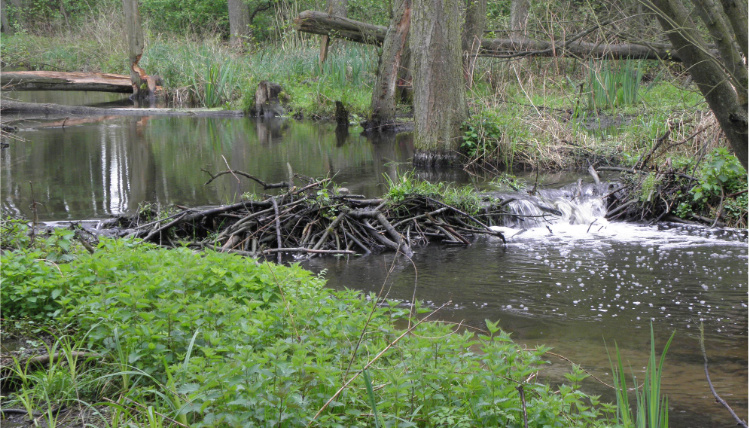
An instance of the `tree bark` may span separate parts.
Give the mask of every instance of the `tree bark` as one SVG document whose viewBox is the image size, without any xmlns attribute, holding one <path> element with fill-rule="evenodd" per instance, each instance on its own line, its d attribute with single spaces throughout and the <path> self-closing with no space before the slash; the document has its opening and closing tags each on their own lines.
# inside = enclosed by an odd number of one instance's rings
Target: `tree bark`
<svg viewBox="0 0 749 428">
<path fill-rule="evenodd" d="M 0 76 L 0 85 L 6 90 L 12 91 L 35 90 L 63 90 L 126 93 L 133 93 L 131 78 L 123 75 L 96 73 L 66 72 L 36 71 L 19 71 L 17 72 L 3 72 Z"/>
<path fill-rule="evenodd" d="M 737 90 L 732 86 L 730 76 L 724 70 L 707 51 L 705 41 L 693 22 L 689 17 L 689 13 L 681 2 L 677 0 L 656 0 L 648 5 L 655 11 L 662 26 L 672 44 L 674 49 L 682 59 L 684 63 L 717 119 L 737 157 L 745 168 L 747 168 L 748 142 L 749 137 L 747 115 L 747 105 L 745 95 L 743 104 Z M 747 13 L 746 8 L 743 13 Z"/>
<path fill-rule="evenodd" d="M 744 58 L 749 58 L 749 40 L 747 36 L 749 25 L 747 14 L 747 0 L 722 0 L 721 3 L 736 36 L 736 39 L 739 47 L 742 51 Z"/>
<path fill-rule="evenodd" d="M 487 5 L 487 0 L 467 0 L 465 24 L 462 36 L 463 61 L 464 79 L 468 87 L 471 88 L 473 84 L 473 73 L 477 56 L 481 47 L 483 33 L 486 25 Z"/>
<path fill-rule="evenodd" d="M 243 0 L 228 0 L 228 10 L 230 30 L 230 44 L 236 48 L 241 48 L 243 45 L 243 41 L 247 40 L 251 36 L 250 19 L 250 13 L 248 4 Z"/>
<path fill-rule="evenodd" d="M 364 126 L 366 131 L 374 130 L 379 131 L 385 130 L 395 125 L 397 82 L 402 66 L 407 45 L 411 19 L 411 0 L 396 0 L 393 17 L 384 42 L 379 62 L 378 73 L 373 90 L 371 105 L 371 115 L 368 122 Z"/>
<path fill-rule="evenodd" d="M 141 89 L 146 89 L 145 85 L 147 81 L 147 77 L 144 70 L 137 65 L 143 53 L 144 41 L 138 6 L 138 0 L 123 0 L 123 9 L 125 16 L 128 45 L 129 65 L 131 80 L 133 87 L 133 93 L 137 96 L 141 94 Z"/>
<path fill-rule="evenodd" d="M 529 0 L 512 0 L 510 16 L 510 33 L 511 39 L 522 39 L 527 36 L 526 29 L 530 6 Z"/>
<path fill-rule="evenodd" d="M 548 57 L 568 55 L 584 58 L 633 59 L 642 59 L 680 61 L 678 54 L 671 51 L 671 45 L 654 43 L 646 45 L 628 44 L 608 44 L 590 43 L 575 41 L 567 43 L 562 41 L 554 43 L 546 41 L 537 41 L 528 39 L 520 41 L 509 39 L 482 39 L 479 55 L 491 57 L 505 58 L 529 56 L 544 56 Z M 366 44 L 382 45 L 387 33 L 387 28 L 358 21 L 352 19 L 330 16 L 326 12 L 312 11 L 303 11 L 294 20 L 295 30 L 315 34 L 325 35 L 332 34 L 336 37 Z M 710 52 L 717 55 L 717 51 L 711 49 Z"/>
<path fill-rule="evenodd" d="M 10 25 L 7 13 L 6 0 L 0 0 L 0 25 L 2 26 L 1 31 L 6 34 L 11 35 L 13 34 L 13 29 Z"/>
<path fill-rule="evenodd" d="M 347 16 L 347 8 L 348 0 L 328 0 L 328 6 L 327 11 L 329 16 L 336 16 L 344 18 L 348 17 Z M 330 36 L 327 34 L 322 36 L 320 51 L 319 61 L 321 68 L 327 57 L 330 41 Z"/>
<path fill-rule="evenodd" d="M 739 96 L 740 103 L 746 103 L 747 81 L 747 70 L 743 60 L 742 54 L 736 42 L 733 30 L 724 11 L 722 6 L 715 0 L 692 0 L 699 15 L 702 20 L 706 25 L 711 36 L 716 42 L 717 49 L 720 53 L 723 62 L 732 79 L 732 84 L 736 89 Z"/>
<path fill-rule="evenodd" d="M 457 150 L 459 145 L 461 125 L 468 115 L 462 72 L 461 37 L 461 22 L 454 17 L 460 16 L 460 0 L 414 0 L 410 44 L 413 57 L 414 73 L 414 120 L 415 124 L 414 141 L 416 152 L 413 159 L 416 165 L 435 166 L 457 163 Z"/>
</svg>

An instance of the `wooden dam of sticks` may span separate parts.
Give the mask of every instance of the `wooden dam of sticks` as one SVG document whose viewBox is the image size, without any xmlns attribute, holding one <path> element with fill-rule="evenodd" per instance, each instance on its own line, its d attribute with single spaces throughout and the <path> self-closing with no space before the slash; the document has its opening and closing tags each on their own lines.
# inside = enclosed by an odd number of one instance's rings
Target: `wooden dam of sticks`
<svg viewBox="0 0 749 428">
<path fill-rule="evenodd" d="M 134 237 L 171 247 L 179 242 L 188 241 L 194 246 L 254 257 L 275 257 L 281 262 L 283 254 L 301 254 L 310 257 L 319 254 L 338 254 L 347 255 L 397 251 L 409 257 L 413 254 L 413 248 L 436 242 L 449 245 L 469 245 L 476 236 L 484 234 L 498 237 L 504 242 L 503 233 L 490 230 L 487 224 L 496 224 L 501 216 L 508 215 L 504 207 L 512 200 L 495 201 L 482 208 L 479 214 L 471 214 L 440 201 L 438 196 L 411 195 L 398 202 L 380 198 L 370 199 L 360 195 L 349 195 L 345 189 L 334 190 L 330 179 L 315 180 L 289 172 L 288 182 L 267 183 L 247 173 L 236 170 L 228 170 L 214 174 L 204 171 L 211 176 L 206 185 L 224 175 L 241 176 L 256 182 L 266 189 L 283 189 L 282 193 L 259 200 L 248 200 L 228 205 L 200 209 L 180 207 L 178 212 L 160 213 L 142 209 L 137 215 L 108 220 L 104 226 L 121 237 Z"/>
</svg>

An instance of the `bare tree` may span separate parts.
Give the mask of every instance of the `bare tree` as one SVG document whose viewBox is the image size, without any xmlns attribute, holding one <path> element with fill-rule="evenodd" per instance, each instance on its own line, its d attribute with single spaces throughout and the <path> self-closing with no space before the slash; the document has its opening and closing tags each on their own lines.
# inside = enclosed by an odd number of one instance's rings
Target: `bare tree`
<svg viewBox="0 0 749 428">
<path fill-rule="evenodd" d="M 243 45 L 243 41 L 249 38 L 251 34 L 250 21 L 250 15 L 249 6 L 245 0 L 228 0 L 228 10 L 230 30 L 230 44 L 235 47 L 240 47 Z"/>
<path fill-rule="evenodd" d="M 416 152 L 414 156 L 414 164 L 430 166 L 457 163 L 457 150 L 460 139 L 460 127 L 468 115 L 462 71 L 461 20 L 455 18 L 461 16 L 461 0 L 414 0 L 412 22 L 410 34 L 410 45 L 413 57 L 414 89 L 414 120 L 415 124 L 414 141 Z"/>
<path fill-rule="evenodd" d="M 394 7 L 392 20 L 385 37 L 379 62 L 378 73 L 373 90 L 371 106 L 371 116 L 365 127 L 369 130 L 380 130 L 386 128 L 395 123 L 397 82 L 398 76 L 402 74 L 406 58 L 407 43 L 411 20 L 411 0 L 396 0 Z"/>
<path fill-rule="evenodd" d="M 692 15 L 683 2 L 679 0 L 643 0 L 645 5 L 655 12 L 675 51 L 682 60 L 714 114 L 740 162 L 747 168 L 748 134 L 747 105 L 746 25 L 747 5 L 746 0 L 703 0 L 695 1 L 697 14 L 707 28 L 719 51 L 719 56 L 708 51 L 708 44 L 692 19 Z"/>
</svg>

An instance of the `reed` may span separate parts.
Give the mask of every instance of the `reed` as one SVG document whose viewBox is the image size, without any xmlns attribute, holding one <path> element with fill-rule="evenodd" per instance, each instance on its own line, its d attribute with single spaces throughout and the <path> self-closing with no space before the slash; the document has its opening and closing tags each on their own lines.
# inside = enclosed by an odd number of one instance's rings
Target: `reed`
<svg viewBox="0 0 749 428">
<path fill-rule="evenodd" d="M 609 359 L 612 369 L 614 385 L 616 389 L 617 409 L 618 421 L 626 428 L 668 428 L 668 398 L 661 395 L 661 382 L 664 364 L 667 352 L 674 337 L 675 331 L 670 337 L 664 347 L 659 359 L 657 361 L 655 346 L 655 338 L 652 322 L 650 326 L 651 335 L 649 357 L 643 381 L 639 384 L 636 375 L 632 374 L 635 399 L 634 413 L 630 403 L 624 366 L 618 346 L 615 344 L 616 365 L 609 355 Z"/>
</svg>

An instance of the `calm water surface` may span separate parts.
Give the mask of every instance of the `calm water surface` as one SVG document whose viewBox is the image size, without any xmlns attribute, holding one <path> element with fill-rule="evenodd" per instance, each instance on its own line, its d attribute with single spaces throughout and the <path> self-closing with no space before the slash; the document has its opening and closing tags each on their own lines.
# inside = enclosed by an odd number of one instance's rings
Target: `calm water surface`
<svg viewBox="0 0 749 428">
<path fill-rule="evenodd" d="M 654 325 L 659 350 L 673 330 L 676 335 L 666 363 L 664 390 L 670 397 L 673 427 L 734 426 L 728 414 L 714 403 L 704 377 L 698 341 L 700 320 L 704 323 L 712 379 L 719 392 L 745 419 L 747 415 L 747 247 L 745 234 L 726 231 L 612 224 L 599 220 L 593 226 L 558 224 L 531 229 L 504 244 L 492 239 L 481 239 L 467 249 L 435 245 L 417 250 L 413 263 L 386 255 L 347 259 L 317 258 L 304 264 L 314 271 L 326 270 L 330 287 L 352 287 L 377 293 L 383 285 L 391 298 L 409 301 L 415 297 L 435 307 L 452 301 L 441 313 L 442 318 L 482 328 L 485 319 L 500 320 L 500 325 L 526 346 L 545 344 L 609 383 L 609 364 L 605 346 L 617 343 L 634 371 L 643 369 L 649 348 L 649 324 Z M 205 187 L 208 177 L 201 169 L 215 172 L 234 167 L 270 182 L 285 180 L 289 163 L 295 172 L 312 177 L 330 177 L 353 192 L 377 197 L 383 193 L 385 178 L 410 169 L 408 162 L 413 152 L 410 135 L 375 142 L 353 134 L 337 134 L 332 125 L 283 121 L 260 122 L 248 119 L 156 118 L 109 118 L 68 119 L 52 118 L 17 124 L 24 142 L 13 141 L 0 155 L 2 211 L 31 217 L 31 201 L 41 202 L 37 213 L 41 220 L 69 220 L 104 217 L 133 211 L 144 201 L 161 206 L 218 204 L 236 201 L 245 192 L 263 193 L 256 185 L 226 175 Z M 569 364 L 557 359 L 541 376 L 557 382 Z M 422 174 L 429 179 L 468 182 L 462 173 Z M 585 390 L 613 399 L 605 387 L 590 380 Z M 547 187 L 560 178 L 551 176 L 546 178 Z"/>
</svg>

